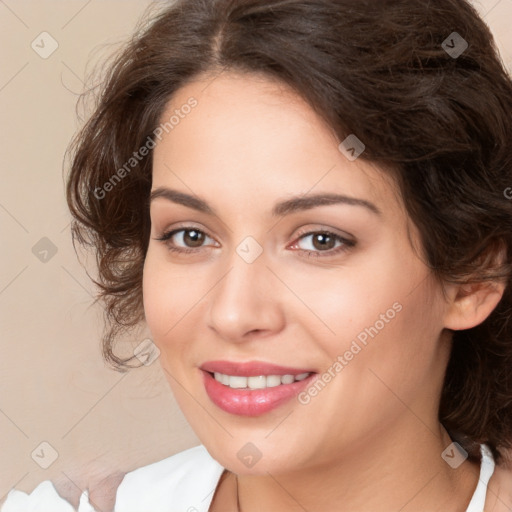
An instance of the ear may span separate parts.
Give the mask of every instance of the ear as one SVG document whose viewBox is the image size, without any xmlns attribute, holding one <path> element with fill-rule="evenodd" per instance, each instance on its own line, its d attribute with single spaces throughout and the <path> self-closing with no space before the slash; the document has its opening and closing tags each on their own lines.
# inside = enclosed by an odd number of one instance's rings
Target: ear
<svg viewBox="0 0 512 512">
<path fill-rule="evenodd" d="M 463 330 L 472 328 L 482 323 L 492 312 L 502 298 L 506 285 L 505 281 L 485 281 L 471 284 L 447 285 L 447 291 L 448 303 L 444 321 L 444 327 L 448 329 L 457 330 Z"/>
</svg>

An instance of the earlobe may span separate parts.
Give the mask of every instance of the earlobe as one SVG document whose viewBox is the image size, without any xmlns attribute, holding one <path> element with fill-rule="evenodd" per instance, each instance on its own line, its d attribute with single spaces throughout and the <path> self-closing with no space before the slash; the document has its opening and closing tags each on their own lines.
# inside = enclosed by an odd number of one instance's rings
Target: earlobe
<svg viewBox="0 0 512 512">
<path fill-rule="evenodd" d="M 460 330 L 469 329 L 482 323 L 492 312 L 498 304 L 502 297 L 505 289 L 506 283 L 503 281 L 488 281 L 469 284 L 452 285 L 448 295 L 449 296 L 447 310 L 445 317 L 445 328 L 455 330 Z"/>
</svg>

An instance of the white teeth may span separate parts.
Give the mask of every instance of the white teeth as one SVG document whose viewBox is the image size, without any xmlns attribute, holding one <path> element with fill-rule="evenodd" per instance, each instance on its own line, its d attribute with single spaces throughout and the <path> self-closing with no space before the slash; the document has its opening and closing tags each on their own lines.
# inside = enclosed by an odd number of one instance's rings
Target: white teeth
<svg viewBox="0 0 512 512">
<path fill-rule="evenodd" d="M 295 378 L 293 375 L 283 375 L 281 378 L 282 385 L 283 384 L 291 384 L 293 381 L 294 383 Z"/>
<path fill-rule="evenodd" d="M 290 374 L 283 375 L 255 376 L 248 377 L 238 376 L 231 376 L 217 372 L 215 372 L 214 375 L 215 380 L 234 389 L 241 389 L 245 388 L 254 389 L 264 389 L 270 387 L 275 387 L 284 384 L 290 384 L 296 381 L 301 381 L 308 377 L 311 374 L 307 372 L 295 376 Z"/>
<path fill-rule="evenodd" d="M 266 377 L 266 387 L 275 387 L 281 384 L 281 377 L 277 375 L 271 375 Z"/>
<path fill-rule="evenodd" d="M 252 389 L 262 389 L 266 387 L 266 377 L 264 376 L 250 376 L 252 377 L 248 377 L 247 382 L 249 388 Z"/>
<path fill-rule="evenodd" d="M 247 377 L 239 376 L 229 376 L 229 387 L 234 388 L 246 388 L 247 386 L 248 379 Z"/>
</svg>

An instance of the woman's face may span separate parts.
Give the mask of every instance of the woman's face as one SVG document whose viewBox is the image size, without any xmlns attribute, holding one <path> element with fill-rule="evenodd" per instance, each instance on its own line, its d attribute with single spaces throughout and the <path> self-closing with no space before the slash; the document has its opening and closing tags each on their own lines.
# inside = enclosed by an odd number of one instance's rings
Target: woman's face
<svg viewBox="0 0 512 512">
<path fill-rule="evenodd" d="M 151 202 L 151 238 L 144 267 L 143 290 L 146 319 L 170 385 L 185 416 L 203 444 L 222 465 L 239 474 L 263 474 L 310 467 L 371 450 L 373 444 L 421 437 L 436 432 L 438 401 L 450 347 L 442 333 L 445 307 L 440 289 L 412 247 L 407 233 L 408 219 L 394 182 L 379 169 L 361 159 L 349 160 L 338 147 L 339 141 L 306 103 L 288 89 L 261 77 L 223 73 L 214 80 L 196 81 L 177 91 L 161 120 L 176 117 L 154 150 L 152 191 L 159 190 Z M 213 361 L 233 362 L 234 367 L 220 368 L 226 375 L 245 374 L 255 379 L 220 377 L 225 383 L 218 383 L 203 368 Z M 295 383 L 278 385 L 282 374 L 315 373 Z M 319 204 L 312 199 L 326 194 L 343 196 L 340 200 Z M 264 389 L 232 389 L 225 382 L 237 386 L 268 386 Z M 235 367 L 245 362 L 264 362 L 261 367 Z M 172 230 L 180 230 L 165 241 L 156 240 Z M 410 224 L 412 240 L 418 241 L 418 231 Z M 297 207 L 278 206 L 294 198 Z M 295 370 L 281 370 L 264 366 L 268 363 Z"/>
</svg>

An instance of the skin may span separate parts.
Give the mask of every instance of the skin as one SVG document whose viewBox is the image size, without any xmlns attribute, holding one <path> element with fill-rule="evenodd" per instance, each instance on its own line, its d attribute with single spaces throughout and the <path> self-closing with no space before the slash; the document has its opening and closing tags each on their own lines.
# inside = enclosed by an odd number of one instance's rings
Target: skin
<svg viewBox="0 0 512 512">
<path fill-rule="evenodd" d="M 173 394 L 194 431 L 213 457 L 228 470 L 217 488 L 210 511 L 236 511 L 235 473 L 238 477 L 240 501 L 243 512 L 260 510 L 301 511 L 353 511 L 464 511 L 475 489 L 480 466 L 466 461 L 455 471 L 440 456 L 451 440 L 437 419 L 442 382 L 450 351 L 450 329 L 468 329 L 486 319 L 504 293 L 501 284 L 446 288 L 446 298 L 422 259 L 418 233 L 407 215 L 394 180 L 380 168 L 359 158 L 351 163 L 338 149 L 339 140 L 308 104 L 285 86 L 258 75 L 225 72 L 214 76 L 204 75 L 176 92 L 161 119 L 166 119 L 192 96 L 199 104 L 159 142 L 154 150 L 152 190 L 166 186 L 204 199 L 218 214 L 210 215 L 160 197 L 151 203 L 151 237 L 144 268 L 143 289 L 146 318 Z M 211 402 L 205 391 L 199 366 L 208 360 L 261 361 L 324 372 L 349 348 L 353 339 L 397 302 L 403 307 L 307 406 L 294 399 L 259 417 L 241 417 L 224 412 Z M 339 193 L 372 202 L 380 211 L 380 216 L 361 206 L 334 204 L 272 218 L 270 211 L 277 201 L 322 192 Z M 340 240 L 322 248 L 307 233 L 328 230 L 357 243 L 336 254 Z M 248 235 L 256 239 L 264 252 L 252 263 L 247 263 L 235 250 Z M 249 441 L 263 454 L 252 468 L 245 467 L 236 454 Z M 206 233 L 201 246 L 183 230 L 167 243 L 157 240 L 164 232 L 186 226 Z M 190 254 L 172 253 L 168 247 L 193 248 Z"/>
</svg>

